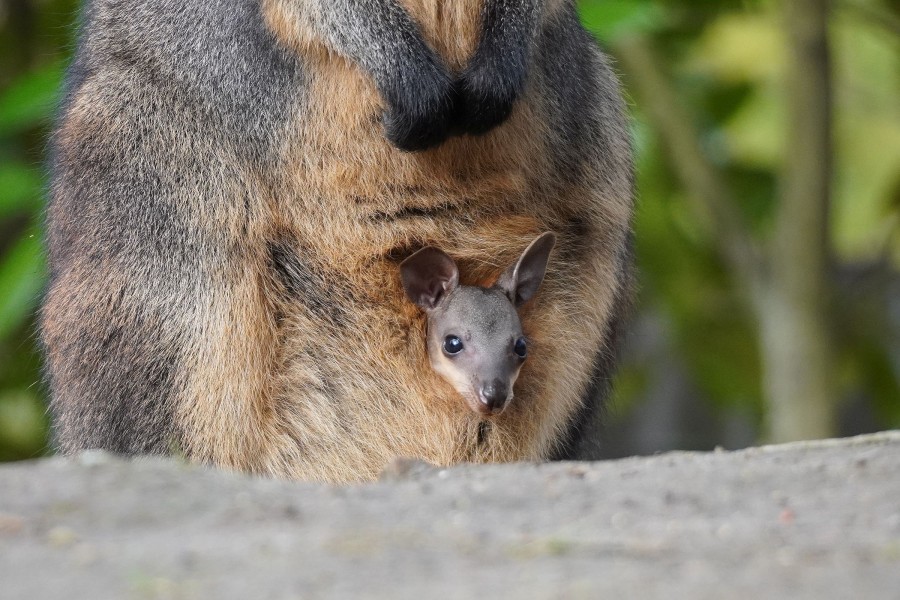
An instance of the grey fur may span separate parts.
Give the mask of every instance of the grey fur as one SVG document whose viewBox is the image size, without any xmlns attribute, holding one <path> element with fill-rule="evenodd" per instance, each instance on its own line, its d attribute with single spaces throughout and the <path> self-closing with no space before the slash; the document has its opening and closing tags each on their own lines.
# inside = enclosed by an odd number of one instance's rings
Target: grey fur
<svg viewBox="0 0 900 600">
<path fill-rule="evenodd" d="M 549 232 L 540 236 L 529 245 L 518 260 L 507 268 L 494 287 L 460 286 L 458 269 L 452 258 L 438 249 L 428 246 L 406 259 L 400 266 L 404 287 L 408 298 L 427 312 L 427 347 L 432 366 L 450 382 L 478 415 L 494 415 L 502 413 L 513 396 L 513 387 L 527 354 L 527 343 L 516 308 L 534 298 L 543 279 L 556 236 Z M 448 352 L 445 343 L 452 338 L 462 349 L 457 353 Z M 518 345 L 526 349 L 526 355 L 517 355 Z"/>
</svg>

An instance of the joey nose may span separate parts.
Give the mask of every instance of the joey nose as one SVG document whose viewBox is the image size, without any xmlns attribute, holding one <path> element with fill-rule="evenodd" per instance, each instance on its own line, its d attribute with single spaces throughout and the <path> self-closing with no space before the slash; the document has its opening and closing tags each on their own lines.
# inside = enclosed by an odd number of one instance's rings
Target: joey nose
<svg viewBox="0 0 900 600">
<path fill-rule="evenodd" d="M 479 391 L 479 398 L 482 404 L 491 412 L 496 412 L 503 408 L 508 397 L 509 390 L 507 384 L 499 380 L 494 380 L 482 385 Z"/>
</svg>

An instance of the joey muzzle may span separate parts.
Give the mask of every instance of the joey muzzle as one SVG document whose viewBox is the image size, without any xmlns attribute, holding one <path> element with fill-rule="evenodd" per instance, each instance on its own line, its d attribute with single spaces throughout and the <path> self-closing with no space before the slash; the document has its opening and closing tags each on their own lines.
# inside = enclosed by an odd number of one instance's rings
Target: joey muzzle
<svg viewBox="0 0 900 600">
<path fill-rule="evenodd" d="M 479 401 L 478 412 L 485 415 L 492 415 L 501 413 L 505 408 L 510 399 L 511 393 L 511 388 L 507 383 L 499 379 L 495 379 L 481 384 L 477 389 L 477 397 Z"/>
</svg>

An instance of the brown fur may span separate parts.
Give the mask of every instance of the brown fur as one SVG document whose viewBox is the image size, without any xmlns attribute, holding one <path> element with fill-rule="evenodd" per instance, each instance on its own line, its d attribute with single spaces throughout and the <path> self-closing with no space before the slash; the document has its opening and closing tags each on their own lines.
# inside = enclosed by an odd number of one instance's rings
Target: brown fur
<svg viewBox="0 0 900 600">
<path fill-rule="evenodd" d="M 560 177 L 546 144 L 550 132 L 540 72 L 533 73 L 508 122 L 484 136 L 454 137 L 438 147 L 421 153 L 401 153 L 386 140 L 378 118 L 385 106 L 373 83 L 359 67 L 331 50 L 304 27 L 292 0 L 262 0 L 266 24 L 286 48 L 303 54 L 310 80 L 303 110 L 298 109 L 282 132 L 278 167 L 264 177 L 224 154 L 220 161 L 238 174 L 222 181 L 218 194 L 231 201 L 209 202 L 183 191 L 187 218 L 200 236 L 234 241 L 233 258 L 208 266 L 208 276 L 225 287 L 199 301 L 180 323 L 120 324 L 189 333 L 190 343 L 181 351 L 177 390 L 171 399 L 177 439 L 188 457 L 225 467 L 283 477 L 345 482 L 371 479 L 396 456 L 417 457 L 436 464 L 543 459 L 551 454 L 582 403 L 622 282 L 621 254 L 632 216 L 628 141 L 612 136 L 603 163 L 576 182 Z M 425 346 L 425 316 L 404 298 L 396 264 L 417 249 L 432 244 L 451 254 L 460 266 L 462 284 L 487 286 L 540 232 L 557 231 L 563 260 L 552 260 L 540 295 L 521 312 L 530 355 L 516 386 L 516 401 L 485 430 L 452 387 L 430 369 Z M 478 42 L 482 0 L 402 0 L 428 42 L 454 71 L 463 68 Z M 88 304 L 106 301 L 122 290 L 142 296 L 113 265 L 102 265 L 107 284 L 97 290 L 87 264 L 77 266 L 52 287 L 45 309 L 44 331 L 51 365 L 61 360 L 55 349 L 63 345 L 67 324 L 95 311 Z M 112 141 L 122 134 L 110 105 L 96 102 L 114 82 L 96 81 L 80 91 L 61 124 L 57 142 L 64 148 L 89 135 Z M 273 271 L 267 249 L 275 244 L 302 258 L 320 288 L 341 302 L 324 308 L 294 297 Z M 173 152 L 216 154 L 222 151 L 210 142 L 208 147 L 172 144 Z M 546 19 L 566 3 L 547 2 Z M 147 303 L 165 301 L 147 292 Z"/>
<path fill-rule="evenodd" d="M 243 469 L 265 455 L 264 470 L 272 475 L 338 481 L 372 478 L 395 456 L 416 456 L 442 466 L 461 461 L 510 461 L 546 457 L 585 392 L 579 384 L 591 373 L 592 357 L 605 332 L 578 315 L 591 311 L 610 312 L 618 267 L 607 253 L 596 252 L 585 265 L 593 276 L 577 277 L 567 265 L 551 265 L 545 289 L 523 317 L 526 334 L 533 340 L 532 359 L 523 369 L 514 405 L 494 422 L 485 444 L 476 444 L 478 422 L 450 386 L 430 371 L 426 355 L 423 316 L 404 300 L 395 261 L 421 245 L 435 244 L 460 259 L 463 283 L 474 284 L 490 281 L 538 234 L 547 230 L 564 231 L 570 208 L 597 194 L 591 190 L 544 189 L 554 178 L 541 150 L 539 98 L 529 93 L 506 126 L 482 138 L 457 138 L 434 150 L 418 154 L 400 153 L 386 142 L 373 116 L 379 109 L 380 98 L 358 69 L 337 56 L 322 56 L 316 70 L 310 112 L 295 122 L 296 139 L 285 140 L 286 177 L 270 202 L 271 237 L 286 236 L 315 244 L 297 251 L 316 258 L 341 286 L 358 294 L 347 325 L 337 330 L 288 303 L 277 308 L 284 315 L 279 334 L 317 357 L 315 363 L 294 359 L 285 347 L 274 370 L 265 368 L 273 338 L 270 323 L 245 319 L 253 328 L 229 327 L 208 340 L 209 351 L 197 355 L 198 390 L 179 413 L 188 438 L 202 444 L 190 451 Z M 277 410 L 222 415 L 222 398 L 248 397 L 247 391 L 222 389 L 220 374 L 203 372 L 203 364 L 223 364 L 207 353 L 218 349 L 235 352 L 224 364 L 239 365 L 249 374 L 281 373 L 270 391 Z M 593 227 L 626 232 L 630 218 L 630 198 L 598 198 L 583 209 Z M 218 439 L 244 440 L 247 431 L 263 432 L 264 443 L 216 451 L 203 445 L 204 432 L 213 431 Z M 435 215 L 383 223 L 372 216 L 396 213 L 412 206 L 433 211 Z M 329 395 L 309 392 L 336 382 L 344 399 L 337 407 Z M 306 155 L 292 156 L 290 150 L 310 144 L 320 149 L 315 164 Z M 372 351 L 360 341 L 386 339 L 385 347 Z M 319 460 L 323 454 L 341 456 L 341 463 Z M 338 375 L 356 371 L 357 379 Z M 249 353 L 257 363 L 240 359 Z"/>
</svg>

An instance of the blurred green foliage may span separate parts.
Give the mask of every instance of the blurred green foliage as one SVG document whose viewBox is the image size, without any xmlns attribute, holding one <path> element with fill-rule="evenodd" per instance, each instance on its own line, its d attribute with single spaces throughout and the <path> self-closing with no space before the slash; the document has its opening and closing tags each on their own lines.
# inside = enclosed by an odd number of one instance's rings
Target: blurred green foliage
<svg viewBox="0 0 900 600">
<path fill-rule="evenodd" d="M 849 405 L 871 409 L 874 421 L 866 427 L 900 427 L 900 233 L 900 6 L 886 0 L 836 0 L 832 27 L 835 68 L 835 163 L 831 234 L 837 294 L 834 326 L 840 346 L 842 391 Z M 775 1 L 706 0 L 688 3 L 671 0 L 580 0 L 579 5 L 586 24 L 615 58 L 619 41 L 634 34 L 650 37 L 678 94 L 699 127 L 702 146 L 740 198 L 740 209 L 756 236 L 767 237 L 772 224 L 778 175 L 792 142 L 785 138 L 784 84 L 785 48 Z M 663 332 L 631 340 L 625 359 L 616 402 L 623 415 L 644 403 L 651 385 L 666 386 L 666 373 L 682 369 L 691 389 L 719 410 L 749 415 L 750 427 L 757 428 L 763 404 L 756 326 L 728 269 L 716 253 L 713 230 L 688 208 L 683 188 L 641 106 L 632 102 L 640 195 L 636 224 L 641 287 L 637 318 L 663 323 Z M 73 43 L 77 5 L 75 0 L 6 0 L 0 6 L 0 461 L 32 457 L 47 452 L 47 421 L 36 346 L 34 314 L 46 275 L 40 232 L 44 197 L 46 141 L 66 62 Z M 661 343 L 663 359 L 648 361 L 640 346 Z M 710 432 L 702 443 L 722 443 L 719 433 Z M 621 72 L 627 89 L 630 73 Z M 632 448 L 647 453 L 661 448 Z"/>
<path fill-rule="evenodd" d="M 838 345 L 842 404 L 840 433 L 900 426 L 900 168 L 900 3 L 874 0 L 834 0 L 831 25 L 834 89 L 834 163 L 830 234 L 835 294 L 832 326 Z M 669 79 L 701 134 L 699 143 L 739 202 L 739 207 L 755 238 L 765 241 L 772 233 L 779 179 L 793 142 L 786 138 L 786 44 L 779 1 L 708 1 L 581 0 L 585 23 L 616 58 L 627 90 L 633 81 L 618 53 L 624 38 L 637 35 L 649 39 Z M 639 315 L 660 314 L 672 339 L 663 356 L 675 356 L 686 366 L 692 389 L 722 409 L 748 414 L 757 435 L 763 405 L 757 325 L 729 268 L 716 252 L 715 229 L 691 211 L 682 182 L 673 170 L 662 141 L 637 98 L 632 104 L 637 150 L 640 202 L 636 223 L 641 289 Z M 648 395 L 646 373 L 660 367 L 626 358 L 621 378 L 631 384 L 619 390 L 618 404 L 628 408 Z M 716 432 L 705 443 L 726 441 Z M 805 224 L 797 222 L 798 236 Z"/>
<path fill-rule="evenodd" d="M 5 0 L 0 6 L 0 461 L 37 456 L 47 451 L 47 420 L 43 387 L 40 382 L 40 364 L 36 343 L 34 312 L 47 275 L 40 233 L 45 180 L 44 172 L 46 140 L 59 92 L 64 66 L 72 43 L 77 1 L 43 1 Z"/>
</svg>

